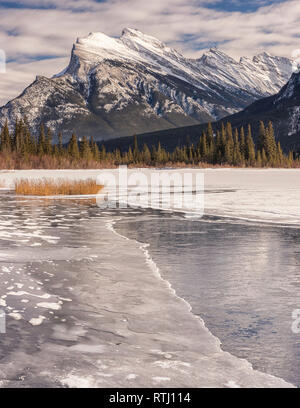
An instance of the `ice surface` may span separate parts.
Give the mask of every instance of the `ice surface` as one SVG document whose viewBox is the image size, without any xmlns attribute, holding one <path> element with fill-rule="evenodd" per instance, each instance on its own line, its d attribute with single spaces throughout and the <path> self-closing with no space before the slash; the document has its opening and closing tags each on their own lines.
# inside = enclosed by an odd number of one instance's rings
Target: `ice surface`
<svg viewBox="0 0 300 408">
<path fill-rule="evenodd" d="M 187 173 L 195 175 L 199 173 L 204 174 L 205 196 L 204 194 L 205 214 L 212 214 L 229 217 L 234 217 L 243 219 L 279 223 L 300 224 L 300 170 L 296 169 L 208 169 L 194 169 L 158 170 L 148 169 L 129 169 L 128 175 L 140 173 L 144 174 L 149 182 L 153 173 L 162 175 L 166 173 L 172 174 L 177 173 L 182 177 Z M 7 186 L 12 187 L 15 179 L 28 178 L 56 177 L 70 179 L 79 179 L 96 178 L 100 175 L 111 174 L 115 176 L 118 183 L 118 170 L 31 170 L 5 173 L 0 172 L 0 181 L 5 180 Z M 40 235 L 38 231 L 21 233 L 20 231 L 14 231 L 18 236 L 27 238 L 33 236 L 38 236 L 42 239 L 57 239 L 57 237 L 49 237 L 44 233 Z M 0 234 L 6 234 L 11 219 Z M 159 200 L 156 205 L 161 205 Z M 108 191 L 110 186 L 106 186 Z"/>
<path fill-rule="evenodd" d="M 27 236 L 28 242 L 17 241 L 18 248 L 13 248 L 8 236 L 0 236 L 2 268 L 0 280 L 1 294 L 7 305 L 8 319 L 7 338 L 12 342 L 9 348 L 0 340 L 0 350 L 6 352 L 6 359 L 1 361 L 0 368 L 4 387 L 17 386 L 124 387 L 128 386 L 197 387 L 290 387 L 284 380 L 253 370 L 249 363 L 221 350 L 220 343 L 209 331 L 202 320 L 192 314 L 189 304 L 177 296 L 168 282 L 163 280 L 145 245 L 118 235 L 114 229 L 114 224 L 123 213 L 110 210 L 104 211 L 79 204 L 54 203 L 42 204 L 43 200 L 31 201 L 24 198 L 19 211 L 14 198 L 0 206 L 0 215 L 4 221 L 11 214 L 10 237 L 20 239 L 15 233 L 36 221 L 41 231 L 40 236 Z M 300 219 L 299 200 L 299 170 L 205 170 L 205 212 L 232 217 L 298 224 Z M 99 171 L 39 171 L 5 173 L 6 182 L 13 183 L 13 179 L 24 177 L 65 176 L 75 178 L 89 178 L 99 176 Z M 60 238 L 55 243 L 40 239 L 43 234 Z M 62 306 L 59 310 L 48 308 L 50 303 Z M 149 178 L 152 169 L 142 170 Z M 178 172 L 200 172 L 196 170 L 185 169 Z M 41 247 L 31 247 L 36 242 L 41 242 Z M 15 321 L 17 312 L 23 317 Z M 54 218 L 57 226 L 50 226 Z M 30 300 L 25 305 L 21 300 Z M 43 296 L 47 301 L 41 302 Z"/>
</svg>

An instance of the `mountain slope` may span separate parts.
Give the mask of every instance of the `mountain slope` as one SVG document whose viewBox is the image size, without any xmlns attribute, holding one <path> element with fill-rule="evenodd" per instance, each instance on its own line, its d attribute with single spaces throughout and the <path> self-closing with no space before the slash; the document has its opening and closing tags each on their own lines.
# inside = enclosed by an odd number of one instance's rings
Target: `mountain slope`
<svg viewBox="0 0 300 408">
<path fill-rule="evenodd" d="M 125 29 L 119 39 L 111 38 L 101 33 L 92 33 L 84 38 L 79 38 L 73 48 L 69 65 L 64 71 L 50 79 L 40 76 L 17 98 L 0 108 L 0 123 L 4 123 L 7 118 L 11 125 L 17 118 L 26 117 L 32 128 L 37 127 L 42 121 L 56 132 L 62 130 L 67 138 L 73 129 L 80 135 L 92 135 L 97 139 L 107 139 L 132 134 L 191 125 L 216 120 L 239 111 L 256 99 L 276 93 L 289 80 L 293 67 L 293 61 L 286 58 L 273 57 L 265 52 L 251 59 L 243 58 L 238 62 L 216 49 L 212 49 L 199 59 L 188 59 L 158 40 L 133 29 Z"/>
<path fill-rule="evenodd" d="M 242 111 L 236 114 L 228 116 L 213 124 L 213 129 L 220 129 L 222 123 L 230 122 L 235 127 L 239 128 L 243 125 L 246 130 L 248 124 L 251 124 L 253 133 L 254 141 L 257 142 L 257 138 L 259 125 L 259 121 L 264 121 L 266 125 L 269 121 L 273 122 L 276 138 L 286 152 L 292 150 L 300 152 L 300 72 L 293 74 L 291 78 L 285 86 L 277 94 L 257 101 L 252 104 Z M 177 146 L 184 145 L 188 143 L 198 143 L 202 131 L 206 129 L 207 124 L 203 124 L 193 126 L 183 127 L 138 135 L 138 141 L 141 148 L 145 142 L 148 146 L 157 145 L 159 141 L 163 147 L 171 151 Z M 133 140 L 132 137 L 124 137 L 121 139 L 115 139 L 104 144 L 108 150 L 112 150 L 118 147 L 122 150 L 127 150 L 129 145 L 132 145 Z"/>
<path fill-rule="evenodd" d="M 257 128 L 259 119 L 265 122 L 270 120 L 274 123 L 276 138 L 281 142 L 282 146 L 287 150 L 291 149 L 298 150 L 300 146 L 300 72 L 293 74 L 291 78 L 285 86 L 281 89 L 279 93 L 273 96 L 259 100 L 251 105 L 241 112 L 234 115 L 228 118 L 231 122 L 238 125 L 249 122 Z"/>
</svg>

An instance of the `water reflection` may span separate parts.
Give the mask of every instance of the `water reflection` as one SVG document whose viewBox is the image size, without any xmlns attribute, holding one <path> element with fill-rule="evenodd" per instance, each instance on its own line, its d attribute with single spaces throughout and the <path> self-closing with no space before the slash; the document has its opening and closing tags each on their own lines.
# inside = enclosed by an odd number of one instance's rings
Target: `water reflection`
<svg viewBox="0 0 300 408">
<path fill-rule="evenodd" d="M 149 242 L 151 254 L 159 266 L 164 277 L 171 282 L 177 293 L 192 305 L 194 313 L 201 316 L 210 330 L 221 339 L 224 349 L 240 357 L 247 358 L 258 369 L 282 377 L 300 387 L 300 336 L 292 333 L 292 311 L 300 307 L 299 291 L 300 279 L 300 229 L 276 227 L 265 225 L 245 225 L 208 219 L 202 220 L 188 220 L 181 217 L 158 214 L 154 218 L 131 222 L 125 221 L 118 224 L 118 232 L 142 242 Z"/>
</svg>

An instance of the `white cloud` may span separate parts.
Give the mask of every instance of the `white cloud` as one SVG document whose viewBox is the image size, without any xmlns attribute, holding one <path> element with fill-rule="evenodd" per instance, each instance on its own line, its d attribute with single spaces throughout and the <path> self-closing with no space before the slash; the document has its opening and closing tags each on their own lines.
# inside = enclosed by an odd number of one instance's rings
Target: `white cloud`
<svg viewBox="0 0 300 408">
<path fill-rule="evenodd" d="M 300 1 L 290 0 L 261 8 L 252 13 L 228 12 L 218 11 L 205 7 L 209 0 L 108 0 L 102 3 L 91 0 L 28 0 L 21 2 L 25 5 L 38 8 L 3 9 L 0 27 L 0 44 L 4 45 L 7 58 L 15 62 L 7 65 L 7 75 L 0 74 L 0 94 L 3 102 L 16 96 L 32 79 L 36 74 L 53 75 L 62 68 L 61 63 L 69 57 L 72 44 L 78 36 L 84 36 L 92 31 L 102 31 L 109 35 L 119 36 L 123 27 L 137 28 L 166 42 L 188 56 L 200 56 L 203 52 L 202 48 L 211 43 L 221 43 L 220 48 L 236 58 L 243 55 L 251 56 L 263 50 L 279 55 L 291 56 L 293 50 L 299 48 Z M 33 57 L 51 56 L 56 59 L 28 63 Z M 42 6 L 57 7 L 52 9 L 41 9 Z M 210 3 L 216 3 L 216 0 L 210 0 Z"/>
<path fill-rule="evenodd" d="M 47 77 L 51 77 L 55 73 L 61 72 L 66 65 L 67 65 L 69 58 L 55 58 L 57 59 L 46 60 L 20 64 L 21 63 L 12 63 L 7 65 L 5 74 L 0 74 L 0 106 L 4 105 L 8 101 L 22 92 L 24 88 L 34 81 L 37 75 L 42 75 Z"/>
</svg>

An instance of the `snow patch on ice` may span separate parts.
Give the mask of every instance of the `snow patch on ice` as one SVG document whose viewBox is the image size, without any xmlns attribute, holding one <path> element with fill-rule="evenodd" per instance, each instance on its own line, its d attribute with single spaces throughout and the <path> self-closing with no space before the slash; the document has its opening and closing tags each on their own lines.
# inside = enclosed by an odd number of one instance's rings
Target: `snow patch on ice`
<svg viewBox="0 0 300 408">
<path fill-rule="evenodd" d="M 45 317 L 40 315 L 39 317 L 35 318 L 31 318 L 29 321 L 30 324 L 34 326 L 36 326 L 41 325 L 44 320 L 46 319 Z"/>
<path fill-rule="evenodd" d="M 22 319 L 22 315 L 20 313 L 16 312 L 10 312 L 12 313 L 7 314 L 16 320 L 20 320 Z"/>
<path fill-rule="evenodd" d="M 58 303 L 42 302 L 38 303 L 37 302 L 37 306 L 43 308 L 54 310 L 59 310 L 61 309 L 61 305 Z"/>
</svg>

